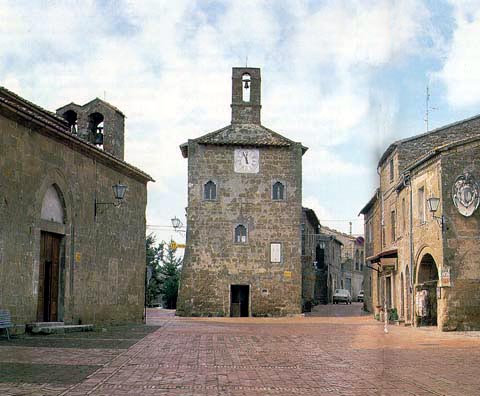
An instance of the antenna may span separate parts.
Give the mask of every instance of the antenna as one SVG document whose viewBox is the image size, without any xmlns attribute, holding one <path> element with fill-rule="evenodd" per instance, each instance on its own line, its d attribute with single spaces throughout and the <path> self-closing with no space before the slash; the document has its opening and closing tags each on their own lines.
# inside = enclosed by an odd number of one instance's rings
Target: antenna
<svg viewBox="0 0 480 396">
<path fill-rule="evenodd" d="M 424 119 L 426 126 L 426 132 L 430 131 L 429 130 L 429 115 L 431 110 L 436 110 L 439 108 L 435 107 L 430 107 L 429 104 L 430 94 L 429 90 L 429 86 L 427 83 L 426 90 L 426 98 L 425 115 Z"/>
<path fill-rule="evenodd" d="M 248 55 L 246 56 L 245 67 L 248 67 Z"/>
</svg>

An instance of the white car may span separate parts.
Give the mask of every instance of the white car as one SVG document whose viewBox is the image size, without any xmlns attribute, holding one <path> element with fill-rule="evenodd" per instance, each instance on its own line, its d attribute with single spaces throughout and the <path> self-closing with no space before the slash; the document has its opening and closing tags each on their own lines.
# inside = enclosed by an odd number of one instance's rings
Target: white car
<svg viewBox="0 0 480 396">
<path fill-rule="evenodd" d="M 336 289 L 333 295 L 333 304 L 337 304 L 340 302 L 345 302 L 345 304 L 351 304 L 352 302 L 351 296 L 349 291 L 345 289 Z"/>
</svg>

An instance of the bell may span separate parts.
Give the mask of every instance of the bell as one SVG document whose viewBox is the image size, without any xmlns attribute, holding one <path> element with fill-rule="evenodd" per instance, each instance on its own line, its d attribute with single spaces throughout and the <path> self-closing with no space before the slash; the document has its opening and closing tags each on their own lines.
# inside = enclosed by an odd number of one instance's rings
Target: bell
<svg viewBox="0 0 480 396">
<path fill-rule="evenodd" d="M 97 145 L 103 145 L 103 133 L 96 133 L 95 135 L 95 139 L 94 144 Z"/>
<path fill-rule="evenodd" d="M 249 89 L 249 81 L 247 80 L 246 79 L 244 87 L 245 89 Z"/>
</svg>

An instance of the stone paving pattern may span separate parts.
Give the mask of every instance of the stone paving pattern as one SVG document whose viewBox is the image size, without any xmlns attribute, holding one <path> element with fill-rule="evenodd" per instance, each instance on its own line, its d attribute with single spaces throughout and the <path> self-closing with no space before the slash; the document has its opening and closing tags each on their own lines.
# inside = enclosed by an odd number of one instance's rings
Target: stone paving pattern
<svg viewBox="0 0 480 396">
<path fill-rule="evenodd" d="M 106 354 L 100 357 L 97 350 L 79 350 L 79 365 L 91 361 L 100 365 L 97 371 L 76 385 L 29 384 L 25 383 L 0 384 L 0 394 L 5 395 L 282 395 L 469 395 L 480 395 L 480 333 L 442 333 L 430 328 L 418 329 L 390 325 L 388 334 L 384 334 L 382 324 L 373 320 L 370 316 L 360 316 L 360 303 L 346 306 L 319 306 L 309 317 L 273 318 L 175 318 L 170 311 L 150 310 L 149 323 L 162 326 L 130 348 L 110 357 Z M 0 360 L 3 361 L 3 351 L 8 347 L 0 346 Z M 58 353 L 59 363 L 66 361 Z"/>
</svg>

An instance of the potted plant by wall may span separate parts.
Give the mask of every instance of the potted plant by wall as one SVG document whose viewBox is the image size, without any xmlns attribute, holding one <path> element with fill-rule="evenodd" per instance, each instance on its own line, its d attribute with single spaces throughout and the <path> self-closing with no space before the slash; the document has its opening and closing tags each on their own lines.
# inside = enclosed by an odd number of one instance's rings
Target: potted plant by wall
<svg viewBox="0 0 480 396">
<path fill-rule="evenodd" d="M 392 308 L 388 310 L 388 319 L 390 323 L 397 323 L 399 320 L 398 313 L 396 308 Z"/>
</svg>

